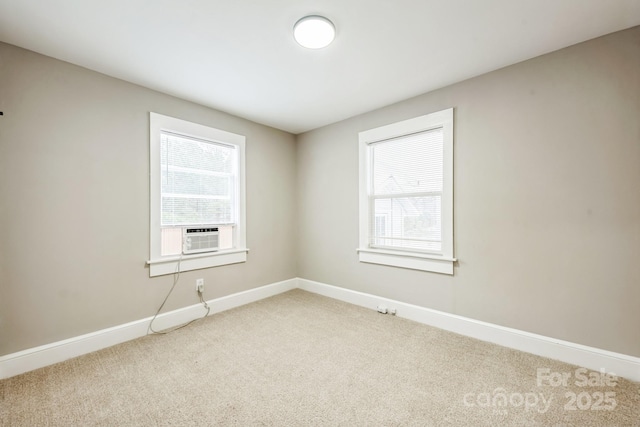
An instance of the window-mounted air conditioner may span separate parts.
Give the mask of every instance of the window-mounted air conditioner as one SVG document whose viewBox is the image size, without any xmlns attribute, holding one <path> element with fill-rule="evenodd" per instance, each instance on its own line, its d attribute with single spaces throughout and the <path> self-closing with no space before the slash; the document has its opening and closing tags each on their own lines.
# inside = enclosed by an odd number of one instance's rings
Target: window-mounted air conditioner
<svg viewBox="0 0 640 427">
<path fill-rule="evenodd" d="M 219 248 L 219 236 L 218 227 L 213 227 L 202 226 L 198 227 L 183 227 L 183 254 L 188 254 L 208 252 L 217 251 Z"/>
</svg>

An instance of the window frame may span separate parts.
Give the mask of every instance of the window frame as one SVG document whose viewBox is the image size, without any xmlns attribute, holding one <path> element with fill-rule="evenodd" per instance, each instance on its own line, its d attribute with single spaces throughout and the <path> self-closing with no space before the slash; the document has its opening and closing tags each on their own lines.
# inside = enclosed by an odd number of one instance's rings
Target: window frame
<svg viewBox="0 0 640 427">
<path fill-rule="evenodd" d="M 358 253 L 360 262 L 379 264 L 403 268 L 453 275 L 453 265 L 456 260 L 454 256 L 453 233 L 453 127 L 454 108 L 444 110 L 360 132 L 359 137 L 359 244 Z M 442 218 L 442 250 L 438 253 L 430 253 L 408 249 L 377 249 L 370 246 L 370 236 L 371 224 L 374 214 L 370 209 L 372 167 L 371 163 L 370 148 L 372 144 L 429 130 L 442 127 L 444 147 L 443 165 Z"/>
<path fill-rule="evenodd" d="M 179 270 L 184 271 L 213 267 L 244 262 L 247 260 L 246 231 L 245 144 L 246 140 L 245 136 L 236 134 L 207 126 L 172 117 L 150 112 L 149 116 L 150 132 L 150 251 L 150 259 L 146 262 L 149 266 L 151 277 L 174 273 Z M 192 138 L 235 146 L 238 150 L 237 205 L 237 221 L 234 239 L 235 247 L 230 249 L 197 254 L 161 256 L 161 161 L 160 157 L 161 135 L 163 131 L 186 136 Z"/>
</svg>

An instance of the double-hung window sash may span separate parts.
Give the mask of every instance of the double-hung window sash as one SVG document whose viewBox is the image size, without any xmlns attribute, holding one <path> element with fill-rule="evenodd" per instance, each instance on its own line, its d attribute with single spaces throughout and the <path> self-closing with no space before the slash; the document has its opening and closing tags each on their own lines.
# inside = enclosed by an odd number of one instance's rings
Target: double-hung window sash
<svg viewBox="0 0 640 427">
<path fill-rule="evenodd" d="M 237 150 L 235 146 L 207 141 L 162 131 L 161 136 L 161 227 L 214 224 L 218 225 L 235 223 L 237 214 L 236 210 Z"/>
<path fill-rule="evenodd" d="M 401 250 L 438 254 L 442 253 L 443 226 L 442 221 L 443 171 L 444 142 L 443 129 L 440 127 L 400 137 L 369 143 L 369 216 L 369 247 L 374 248 Z"/>
</svg>

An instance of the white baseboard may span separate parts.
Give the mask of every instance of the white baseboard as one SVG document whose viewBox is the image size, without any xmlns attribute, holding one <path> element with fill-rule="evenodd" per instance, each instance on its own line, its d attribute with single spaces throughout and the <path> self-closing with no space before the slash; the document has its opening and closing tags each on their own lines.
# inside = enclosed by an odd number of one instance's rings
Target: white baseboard
<svg viewBox="0 0 640 427">
<path fill-rule="evenodd" d="M 64 340 L 14 353 L 0 357 L 0 379 L 8 378 L 19 374 L 50 365 L 134 339 L 145 336 L 152 317 L 143 319 Z M 298 279 L 290 279 L 207 301 L 211 309 L 210 315 L 270 297 L 297 288 Z M 205 311 L 201 303 L 193 305 L 159 315 L 154 322 L 154 330 L 162 330 L 180 325 L 204 315 Z"/>
<path fill-rule="evenodd" d="M 297 278 L 279 282 L 223 297 L 207 301 L 213 314 L 267 298 L 297 288 L 375 310 L 380 303 L 397 310 L 397 316 L 488 342 L 595 370 L 602 370 L 635 381 L 640 381 L 640 358 L 612 352 L 496 325 L 368 294 L 304 279 Z M 0 380 L 134 339 L 145 336 L 151 317 L 143 319 L 0 357 Z M 204 315 L 202 304 L 196 304 L 159 315 L 154 323 L 154 330 L 168 329 Z"/>
<path fill-rule="evenodd" d="M 298 279 L 298 288 L 366 308 L 377 309 L 378 304 L 383 304 L 390 308 L 396 308 L 397 316 L 442 329 L 503 346 L 598 371 L 602 369 L 609 373 L 634 381 L 640 381 L 640 358 L 612 352 L 514 329 L 422 307 L 347 289 L 304 279 Z"/>
</svg>

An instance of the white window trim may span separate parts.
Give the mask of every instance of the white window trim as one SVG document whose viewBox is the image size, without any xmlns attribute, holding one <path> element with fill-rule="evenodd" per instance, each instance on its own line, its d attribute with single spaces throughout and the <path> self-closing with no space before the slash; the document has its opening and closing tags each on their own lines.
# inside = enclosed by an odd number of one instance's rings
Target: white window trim
<svg viewBox="0 0 640 427">
<path fill-rule="evenodd" d="M 412 269 L 453 275 L 453 265 L 456 260 L 454 256 L 453 235 L 453 108 L 437 112 L 365 131 L 359 133 L 359 246 L 357 250 L 360 262 L 379 264 Z M 377 249 L 369 247 L 369 234 L 371 217 L 369 213 L 369 196 L 370 188 L 369 169 L 370 165 L 369 152 L 369 144 L 393 138 L 424 131 L 442 126 L 444 133 L 444 155 L 442 207 L 442 254 L 430 254 L 403 250 L 383 249 Z"/>
<path fill-rule="evenodd" d="M 247 260 L 246 235 L 246 195 L 245 172 L 245 136 L 240 135 L 156 113 L 150 111 L 150 260 L 146 261 L 149 266 L 151 277 L 155 276 L 176 273 L 179 265 L 180 271 L 186 271 L 244 262 Z M 160 211 L 161 201 L 160 178 L 160 133 L 164 130 L 197 138 L 235 145 L 238 149 L 239 158 L 238 179 L 238 195 L 239 209 L 235 245 L 233 249 L 201 254 L 194 254 L 178 256 L 160 256 Z"/>
</svg>

